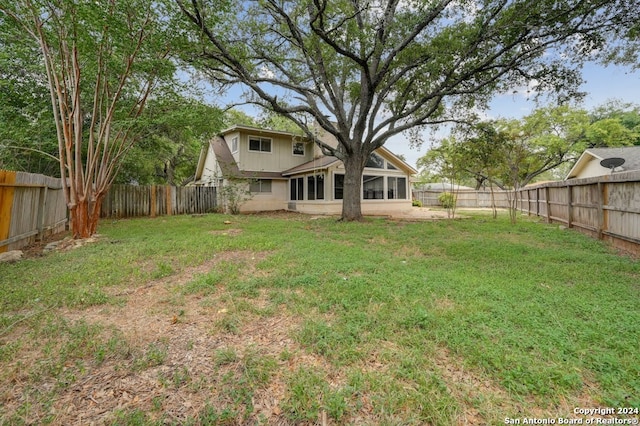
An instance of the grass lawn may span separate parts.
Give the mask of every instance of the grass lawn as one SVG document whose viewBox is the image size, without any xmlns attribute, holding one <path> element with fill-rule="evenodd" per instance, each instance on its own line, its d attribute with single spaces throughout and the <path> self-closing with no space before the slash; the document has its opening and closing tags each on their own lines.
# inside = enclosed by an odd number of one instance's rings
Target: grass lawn
<svg viewBox="0 0 640 426">
<path fill-rule="evenodd" d="M 496 220 L 485 214 L 472 213 L 468 219 L 412 222 L 371 219 L 359 224 L 293 214 L 239 216 L 205 215 L 102 222 L 97 243 L 0 266 L 0 424 L 120 424 L 143 425 L 184 424 L 504 424 L 506 419 L 587 419 L 599 416 L 574 413 L 574 408 L 640 408 L 640 263 L 576 232 L 524 218 L 512 226 L 506 214 Z M 603 417 L 636 420 L 638 415 L 616 414 Z"/>
</svg>

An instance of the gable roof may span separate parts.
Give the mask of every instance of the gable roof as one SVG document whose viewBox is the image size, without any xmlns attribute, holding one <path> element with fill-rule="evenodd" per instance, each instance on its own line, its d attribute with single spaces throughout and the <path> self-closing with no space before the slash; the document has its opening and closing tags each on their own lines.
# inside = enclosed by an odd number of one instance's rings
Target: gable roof
<svg viewBox="0 0 640 426">
<path fill-rule="evenodd" d="M 616 157 L 625 159 L 625 163 L 621 166 L 614 169 L 614 172 L 622 172 L 627 171 L 640 170 L 640 146 L 634 146 L 630 147 L 602 148 L 592 148 L 585 150 L 578 160 L 570 170 L 565 179 L 572 179 L 579 175 L 583 168 L 591 161 L 596 160 L 600 163 L 603 159 Z"/>
<path fill-rule="evenodd" d="M 336 162 L 341 161 L 337 158 L 332 156 L 321 156 L 310 161 L 299 165 L 290 169 L 286 170 L 282 172 L 282 176 L 287 176 L 299 173 L 303 173 L 309 171 L 325 168 Z"/>
<path fill-rule="evenodd" d="M 236 131 L 240 132 L 241 131 L 247 133 L 252 133 L 256 135 L 286 136 L 291 137 L 306 138 L 300 134 L 292 133 L 292 132 L 276 130 L 268 129 L 245 125 L 234 125 L 220 132 L 223 137 L 228 134 Z"/>
<path fill-rule="evenodd" d="M 251 171 L 247 170 L 240 170 L 224 137 L 220 136 L 216 136 L 208 143 L 212 149 L 220 167 L 223 171 L 225 177 L 229 177 L 253 179 L 285 179 L 280 172 Z M 208 150 L 206 146 L 201 151 L 196 170 L 195 180 L 196 182 L 201 178 L 204 171 L 204 166 Z"/>
</svg>

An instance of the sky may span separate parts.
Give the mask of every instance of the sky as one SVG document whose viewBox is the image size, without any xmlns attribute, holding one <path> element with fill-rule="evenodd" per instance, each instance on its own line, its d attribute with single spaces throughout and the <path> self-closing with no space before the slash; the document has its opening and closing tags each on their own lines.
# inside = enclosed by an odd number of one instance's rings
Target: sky
<svg viewBox="0 0 640 426">
<path fill-rule="evenodd" d="M 640 70 L 634 71 L 629 67 L 623 67 L 610 65 L 606 67 L 599 64 L 587 63 L 582 71 L 585 82 L 579 89 L 587 94 L 579 106 L 585 109 L 590 110 L 612 100 L 618 100 L 631 103 L 640 104 Z M 490 108 L 485 113 L 488 119 L 503 118 L 520 118 L 532 112 L 537 106 L 533 100 L 527 98 L 525 93 L 497 95 L 491 103 Z M 425 141 L 421 147 L 415 148 L 410 147 L 405 135 L 397 135 L 389 140 L 384 146 L 396 154 L 401 154 L 411 166 L 416 167 L 416 161 L 428 151 L 432 138 L 428 135 L 423 136 Z M 217 104 L 221 106 L 233 98 L 238 99 L 241 95 L 241 90 L 235 90 L 217 99 Z M 240 106 L 236 108 L 254 117 L 259 113 L 254 106 Z M 434 138 L 444 137 L 448 135 L 448 130 L 441 130 Z"/>
<path fill-rule="evenodd" d="M 618 100 L 630 103 L 640 104 L 640 70 L 634 72 L 630 67 L 610 66 L 606 67 L 595 64 L 587 64 L 583 71 L 584 84 L 580 87 L 580 91 L 588 93 L 579 106 L 587 110 L 591 110 L 612 100 Z M 486 113 L 489 118 L 520 118 L 532 112 L 537 106 L 532 100 L 528 100 L 524 94 L 497 95 L 490 104 L 490 108 Z M 428 141 L 421 147 L 417 149 L 411 149 L 403 138 L 395 138 L 384 145 L 393 152 L 404 156 L 409 164 L 415 167 L 416 161 L 428 151 L 430 145 Z M 447 131 L 440 136 L 448 136 Z"/>
</svg>

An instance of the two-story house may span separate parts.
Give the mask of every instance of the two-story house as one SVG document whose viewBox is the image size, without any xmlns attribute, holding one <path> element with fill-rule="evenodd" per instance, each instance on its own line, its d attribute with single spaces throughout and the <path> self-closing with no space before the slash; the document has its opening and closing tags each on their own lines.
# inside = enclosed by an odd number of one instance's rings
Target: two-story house
<svg viewBox="0 0 640 426">
<path fill-rule="evenodd" d="M 342 207 L 344 176 L 344 165 L 335 157 L 323 155 L 318 147 L 308 139 L 288 132 L 263 129 L 248 126 L 236 125 L 224 131 L 203 148 L 197 166 L 194 184 L 224 187 L 232 182 L 245 181 L 252 197 L 241 205 L 241 212 L 280 210 L 289 210 L 313 214 L 340 214 Z M 391 214 L 411 209 L 410 177 L 418 172 L 384 147 L 373 152 L 365 167 L 362 180 L 362 214 Z M 331 135 L 324 133 L 317 135 L 323 142 L 337 147 L 337 141 Z"/>
</svg>

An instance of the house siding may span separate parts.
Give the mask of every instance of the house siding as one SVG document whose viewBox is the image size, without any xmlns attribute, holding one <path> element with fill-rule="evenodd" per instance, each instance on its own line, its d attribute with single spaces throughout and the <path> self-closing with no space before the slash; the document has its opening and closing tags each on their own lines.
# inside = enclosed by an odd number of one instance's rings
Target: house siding
<svg viewBox="0 0 640 426">
<path fill-rule="evenodd" d="M 585 164 L 574 178 L 584 178 L 600 176 L 611 174 L 611 170 L 607 168 L 602 167 L 600 164 L 600 160 L 591 156 L 591 160 Z"/>
<path fill-rule="evenodd" d="M 241 212 L 249 212 L 268 211 L 283 210 L 287 210 L 288 188 L 288 181 L 284 180 L 272 180 L 271 193 L 253 193 L 251 199 L 242 204 L 241 208 Z"/>
<path fill-rule="evenodd" d="M 293 155 L 292 146 L 292 139 L 288 137 L 278 137 L 267 135 L 263 135 L 257 133 L 248 133 L 240 135 L 240 147 L 238 157 L 234 156 L 241 171 L 242 170 L 272 172 L 281 172 L 311 160 L 313 151 L 310 143 L 306 143 L 304 156 Z M 257 152 L 249 150 L 249 139 L 253 136 L 271 139 L 271 152 Z M 228 143 L 230 139 L 224 136 Z"/>
<path fill-rule="evenodd" d="M 209 145 L 207 154 L 202 174 L 201 181 L 207 185 L 212 186 L 218 186 L 216 180 L 223 175 L 219 167 L 211 145 Z"/>
</svg>

